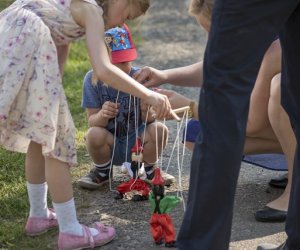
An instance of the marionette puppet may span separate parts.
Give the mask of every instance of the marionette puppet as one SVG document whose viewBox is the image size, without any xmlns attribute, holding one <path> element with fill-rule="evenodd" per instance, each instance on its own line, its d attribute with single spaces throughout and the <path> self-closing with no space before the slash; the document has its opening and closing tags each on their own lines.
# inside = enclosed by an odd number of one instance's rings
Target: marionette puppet
<svg viewBox="0 0 300 250">
<path fill-rule="evenodd" d="M 140 137 L 137 137 L 134 145 L 131 150 L 132 154 L 131 155 L 131 163 L 123 164 L 122 167 L 122 172 L 125 173 L 127 172 L 131 177 L 130 180 L 121 184 L 117 187 L 118 195 L 114 198 L 119 199 L 123 199 L 125 195 L 129 193 L 133 193 L 132 200 L 135 201 L 139 201 L 148 200 L 149 192 L 150 194 L 150 189 L 147 184 L 144 180 L 146 176 L 143 160 L 143 149 Z"/>
<path fill-rule="evenodd" d="M 149 198 L 152 212 L 153 212 L 150 221 L 150 231 L 156 244 L 159 245 L 165 242 L 165 246 L 171 248 L 176 247 L 175 234 L 175 229 L 171 218 L 169 214 L 176 206 L 180 202 L 180 198 L 176 196 L 165 195 L 164 184 L 164 180 L 161 175 L 160 168 L 156 168 L 154 177 L 151 182 L 152 184 L 152 191 Z"/>
</svg>

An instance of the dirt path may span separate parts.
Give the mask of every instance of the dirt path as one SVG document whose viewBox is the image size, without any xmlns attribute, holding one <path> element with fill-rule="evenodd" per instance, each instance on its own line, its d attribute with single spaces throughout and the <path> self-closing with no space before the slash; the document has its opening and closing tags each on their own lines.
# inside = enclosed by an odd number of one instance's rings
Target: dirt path
<svg viewBox="0 0 300 250">
<path fill-rule="evenodd" d="M 148 16 L 142 25 L 142 34 L 144 41 L 139 50 L 138 66 L 147 65 L 162 69 L 187 65 L 193 63 L 202 58 L 206 40 L 206 36 L 199 28 L 194 19 L 187 15 L 187 0 L 152 0 L 152 6 Z M 149 219 L 151 214 L 148 202 L 135 203 L 130 201 L 114 201 L 114 193 L 106 190 L 89 191 L 78 189 L 75 184 L 76 199 L 80 221 L 88 224 L 101 218 L 101 221 L 116 226 L 117 236 L 113 242 L 101 249 L 133 250 L 138 249 L 163 249 L 164 246 L 155 246 L 149 232 Z M 283 224 L 269 224 L 257 223 L 253 216 L 254 211 L 260 208 L 270 200 L 277 196 L 279 191 L 269 189 L 265 192 L 267 180 L 277 175 L 270 171 L 243 165 L 237 191 L 234 219 L 233 224 L 231 250 L 245 250 L 256 249 L 256 244 L 263 241 L 280 242 L 284 239 Z M 182 182 L 183 195 L 186 201 L 188 186 L 189 167 L 191 154 L 186 152 L 183 171 Z M 176 122 L 169 122 L 170 138 L 168 147 L 163 156 L 164 162 L 168 162 L 176 131 Z M 199 91 L 191 88 L 179 88 L 166 85 L 166 88 L 171 88 L 197 101 Z M 183 206 L 179 205 L 172 214 L 175 226 L 178 232 L 184 211 Z M 179 179 L 175 154 L 171 159 L 169 172 Z M 117 171 L 114 175 L 113 189 L 124 179 Z M 168 194 L 175 194 L 179 190 L 178 186 L 174 185 L 167 189 Z"/>
</svg>

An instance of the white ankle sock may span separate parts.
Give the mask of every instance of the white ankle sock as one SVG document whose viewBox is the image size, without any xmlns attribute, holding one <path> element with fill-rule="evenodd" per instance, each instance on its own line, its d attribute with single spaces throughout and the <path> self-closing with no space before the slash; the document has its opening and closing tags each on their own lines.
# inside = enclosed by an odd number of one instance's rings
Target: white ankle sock
<svg viewBox="0 0 300 250">
<path fill-rule="evenodd" d="M 47 194 L 48 187 L 46 182 L 41 184 L 32 184 L 28 182 L 27 183 L 27 189 L 29 198 L 30 208 L 30 217 L 48 217 Z"/>
<path fill-rule="evenodd" d="M 59 227 L 60 232 L 78 235 L 83 235 L 83 232 L 82 227 L 78 221 L 77 218 L 74 199 L 73 197 L 72 199 L 66 202 L 62 203 L 55 203 L 53 202 L 54 209 L 57 216 Z M 97 230 L 93 228 L 89 228 L 93 236 L 97 235 L 98 231 Z"/>
</svg>

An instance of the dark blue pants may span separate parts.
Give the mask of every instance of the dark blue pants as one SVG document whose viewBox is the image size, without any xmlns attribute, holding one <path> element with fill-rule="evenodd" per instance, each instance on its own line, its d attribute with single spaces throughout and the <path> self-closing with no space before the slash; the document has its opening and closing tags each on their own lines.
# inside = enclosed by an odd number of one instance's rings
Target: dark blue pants
<svg viewBox="0 0 300 250">
<path fill-rule="evenodd" d="M 290 117 L 298 142 L 300 138 L 300 0 L 216 0 L 214 9 L 211 29 L 204 59 L 204 84 L 200 94 L 199 116 L 202 130 L 196 141 L 191 165 L 190 186 L 187 208 L 178 237 L 178 249 L 194 250 L 223 250 L 228 249 L 230 239 L 235 191 L 240 168 L 245 137 L 245 131 L 248 114 L 250 96 L 264 53 L 276 36 L 280 33 L 283 51 L 283 57 L 282 102 Z M 300 158 L 299 149 L 297 149 L 291 199 L 286 226 L 288 237 L 287 244 L 291 250 L 300 250 Z"/>
</svg>

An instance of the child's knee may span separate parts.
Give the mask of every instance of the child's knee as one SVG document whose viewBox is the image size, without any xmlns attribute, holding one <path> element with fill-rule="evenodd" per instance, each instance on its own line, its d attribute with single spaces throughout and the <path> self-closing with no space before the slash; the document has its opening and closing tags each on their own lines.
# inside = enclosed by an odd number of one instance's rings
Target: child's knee
<svg viewBox="0 0 300 250">
<path fill-rule="evenodd" d="M 100 146 L 108 143 L 108 133 L 109 133 L 105 128 L 97 127 L 92 127 L 90 128 L 89 128 L 85 136 L 86 143 L 93 146 Z"/>
<path fill-rule="evenodd" d="M 156 141 L 156 132 L 157 134 L 158 141 L 162 141 L 162 140 L 166 141 L 168 137 L 168 130 L 167 126 L 163 124 L 158 122 L 157 125 L 154 123 L 151 124 L 146 127 L 147 140 L 154 141 Z M 156 131 L 157 129 L 157 133 Z"/>
</svg>

